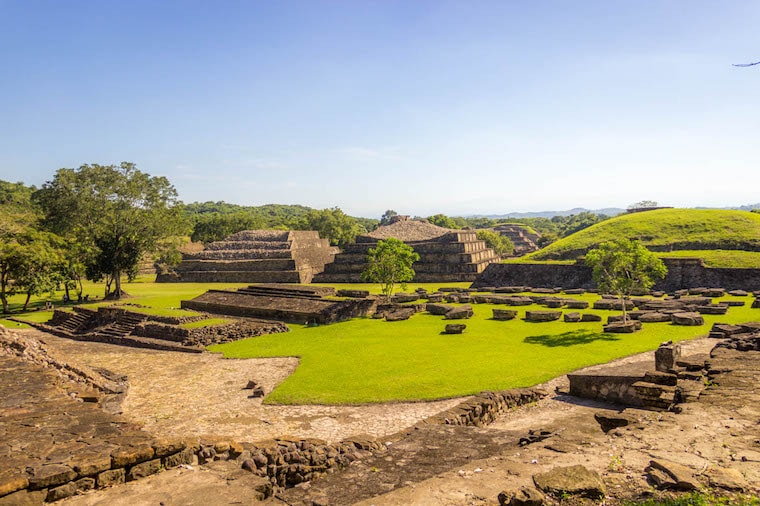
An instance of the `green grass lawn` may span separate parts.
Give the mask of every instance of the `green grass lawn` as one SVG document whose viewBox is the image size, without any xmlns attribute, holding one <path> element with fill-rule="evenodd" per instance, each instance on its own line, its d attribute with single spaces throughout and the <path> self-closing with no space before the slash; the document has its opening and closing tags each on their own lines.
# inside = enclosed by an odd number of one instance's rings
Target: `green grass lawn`
<svg viewBox="0 0 760 506">
<path fill-rule="evenodd" d="M 604 334 L 600 323 L 528 323 L 521 319 L 503 322 L 490 319 L 494 305 L 475 304 L 475 317 L 466 321 L 467 327 L 463 335 L 441 335 L 447 322 L 443 317 L 421 313 L 404 322 L 363 319 L 319 327 L 291 326 L 292 332 L 266 336 L 215 346 L 209 349 L 237 358 L 296 356 L 301 359 L 298 369 L 267 397 L 266 402 L 288 404 L 345 404 L 438 399 L 472 394 L 485 390 L 495 390 L 534 385 L 579 368 L 654 349 L 664 340 L 680 341 L 706 334 L 713 322 L 740 322 L 760 320 L 760 310 L 734 306 L 725 316 L 705 316 L 705 327 L 682 327 L 664 323 L 646 324 L 643 330 L 634 334 Z M 546 309 L 538 306 L 519 307 L 519 317 L 523 318 L 525 309 Z M 598 297 L 591 294 L 573 298 L 593 300 Z M 587 310 L 605 316 L 615 312 Z"/>
</svg>

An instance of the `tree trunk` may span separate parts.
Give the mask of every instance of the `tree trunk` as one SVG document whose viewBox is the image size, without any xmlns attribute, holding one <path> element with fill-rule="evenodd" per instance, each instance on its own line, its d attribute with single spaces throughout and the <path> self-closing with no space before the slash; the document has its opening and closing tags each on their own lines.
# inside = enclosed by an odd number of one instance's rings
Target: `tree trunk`
<svg viewBox="0 0 760 506">
<path fill-rule="evenodd" d="M 122 294 L 121 290 L 121 286 L 120 271 L 115 271 L 113 274 L 113 279 L 115 283 L 115 287 L 112 296 L 113 299 L 120 299 L 120 298 Z"/>
<path fill-rule="evenodd" d="M 67 282 L 64 283 L 65 293 L 65 298 L 67 302 L 71 300 L 70 295 L 69 286 Z"/>
<path fill-rule="evenodd" d="M 2 304 L 3 314 L 7 314 L 8 312 L 8 302 L 4 290 L 0 294 L 0 301 L 2 301 Z"/>
<path fill-rule="evenodd" d="M 31 296 L 32 295 L 31 292 L 27 292 L 25 302 L 23 306 L 23 311 L 27 311 Z"/>
<path fill-rule="evenodd" d="M 621 303 L 623 314 L 623 323 L 627 323 L 627 313 L 625 299 L 624 300 L 624 296 L 621 292 L 621 294 L 619 294 L 619 299 Z"/>
</svg>

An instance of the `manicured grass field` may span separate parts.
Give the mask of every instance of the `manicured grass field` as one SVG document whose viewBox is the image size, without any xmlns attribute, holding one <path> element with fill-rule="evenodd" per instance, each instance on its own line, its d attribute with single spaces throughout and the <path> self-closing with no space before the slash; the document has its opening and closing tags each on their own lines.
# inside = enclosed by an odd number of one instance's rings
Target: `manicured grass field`
<svg viewBox="0 0 760 506">
<path fill-rule="evenodd" d="M 505 322 L 491 320 L 493 304 L 473 305 L 475 316 L 466 322 L 467 328 L 462 336 L 441 334 L 447 322 L 443 317 L 421 313 L 404 322 L 363 319 L 319 327 L 291 326 L 291 333 L 266 336 L 210 347 L 230 358 L 299 356 L 300 366 L 266 398 L 267 403 L 298 404 L 312 403 L 345 404 L 436 399 L 466 395 L 483 391 L 534 385 L 579 368 L 654 349 L 665 340 L 680 341 L 706 334 L 713 322 L 740 322 L 760 320 L 760 309 L 749 309 L 750 297 L 745 307 L 732 307 L 725 316 L 705 316 L 705 327 L 682 327 L 664 323 L 646 324 L 643 330 L 634 334 L 604 334 L 600 323 L 530 323 L 520 319 Z M 521 319 L 525 309 L 546 309 L 538 306 L 519 307 Z M 573 297 L 590 301 L 596 299 L 595 294 Z M 605 317 L 615 312 L 587 310 Z"/>
</svg>

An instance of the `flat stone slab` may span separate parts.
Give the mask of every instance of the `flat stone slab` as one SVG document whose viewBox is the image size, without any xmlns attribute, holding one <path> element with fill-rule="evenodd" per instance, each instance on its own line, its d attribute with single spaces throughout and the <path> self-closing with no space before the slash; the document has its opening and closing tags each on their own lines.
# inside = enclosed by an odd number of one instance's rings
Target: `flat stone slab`
<svg viewBox="0 0 760 506">
<path fill-rule="evenodd" d="M 533 480 L 537 488 L 542 491 L 558 497 L 566 494 L 573 495 L 578 495 L 592 499 L 602 499 L 606 494 L 606 488 L 598 473 L 589 470 L 583 466 L 579 465 L 565 467 L 559 467 L 551 470 L 545 473 L 540 473 L 533 476 Z"/>
<path fill-rule="evenodd" d="M 466 325 L 464 324 L 447 324 L 444 331 L 445 334 L 462 334 L 465 329 L 466 329 Z"/>
<path fill-rule="evenodd" d="M 681 313 L 675 313 L 671 315 L 671 320 L 673 325 L 690 326 L 699 326 L 704 324 L 704 320 L 700 313 L 694 312 L 683 312 Z"/>
<path fill-rule="evenodd" d="M 497 309 L 493 309 L 493 319 L 495 320 L 504 321 L 511 320 L 517 317 L 518 311 L 516 310 Z"/>
<path fill-rule="evenodd" d="M 525 320 L 532 322 L 546 322 L 559 320 L 562 316 L 562 311 L 526 311 L 526 315 Z"/>
<path fill-rule="evenodd" d="M 469 305 L 463 305 L 452 309 L 445 314 L 445 319 L 467 319 L 473 316 L 473 308 Z"/>
</svg>

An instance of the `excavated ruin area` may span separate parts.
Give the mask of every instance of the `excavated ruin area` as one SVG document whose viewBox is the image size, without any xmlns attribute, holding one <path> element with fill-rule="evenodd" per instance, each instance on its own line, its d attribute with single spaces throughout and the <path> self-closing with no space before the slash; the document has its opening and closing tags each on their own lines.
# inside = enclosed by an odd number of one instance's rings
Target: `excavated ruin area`
<svg viewBox="0 0 760 506">
<path fill-rule="evenodd" d="M 299 407 L 265 406 L 242 388 L 249 378 L 258 380 L 267 391 L 291 373 L 296 364 L 293 359 L 259 360 L 225 360 L 210 354 L 193 355 L 117 347 L 105 344 L 73 342 L 32 331 L 24 331 L 43 340 L 52 351 L 68 358 L 71 364 L 89 363 L 129 377 L 129 393 L 122 403 L 125 417 L 143 425 L 143 431 L 154 436 L 192 435 L 211 432 L 243 441 L 286 434 L 335 440 L 364 432 L 376 438 L 379 445 L 343 470 L 277 492 L 269 504 L 497 504 L 500 491 L 515 492 L 524 486 L 532 486 L 535 474 L 578 463 L 602 476 L 610 505 L 622 499 L 663 495 L 646 482 L 646 468 L 654 461 L 682 472 L 684 482 L 695 487 L 710 485 L 720 492 L 733 487 L 732 493 L 757 493 L 760 482 L 760 398 L 756 388 L 760 364 L 760 351 L 742 351 L 728 347 L 712 351 L 710 385 L 696 402 L 682 404 L 680 414 L 619 407 L 564 395 L 569 382 L 565 376 L 540 387 L 551 393 L 538 402 L 509 410 L 487 426 L 445 425 L 435 414 L 447 410 L 455 413 L 462 400 L 363 407 Z M 257 495 L 240 474 L 240 464 L 232 461 L 180 467 L 121 486 L 64 499 L 61 504 L 205 504 L 249 502 Z M 704 339 L 684 343 L 684 356 L 709 352 L 718 340 Z M 600 414 L 611 419 L 624 419 L 627 425 L 603 431 L 597 418 Z M 652 352 L 616 361 L 613 366 L 654 360 Z"/>
</svg>

